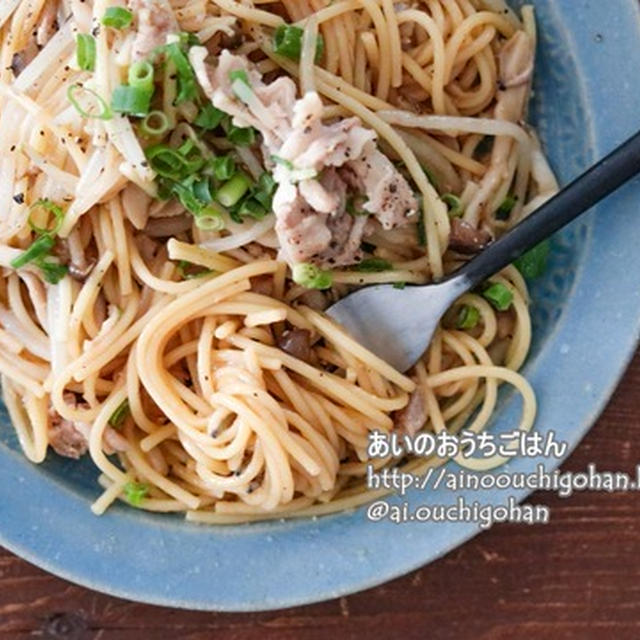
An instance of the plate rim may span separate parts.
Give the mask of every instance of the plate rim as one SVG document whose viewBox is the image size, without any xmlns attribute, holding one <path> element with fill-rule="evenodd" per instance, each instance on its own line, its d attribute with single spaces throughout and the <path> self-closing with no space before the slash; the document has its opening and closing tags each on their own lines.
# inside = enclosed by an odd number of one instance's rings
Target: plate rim
<svg viewBox="0 0 640 640">
<path fill-rule="evenodd" d="M 441 545 L 438 553 L 426 558 L 422 557 L 391 567 L 386 572 L 379 572 L 367 579 L 357 581 L 343 580 L 339 587 L 323 587 L 314 596 L 306 592 L 298 597 L 271 599 L 267 596 L 258 604 L 257 598 L 240 602 L 178 598 L 170 594 L 162 595 L 150 585 L 127 588 L 121 585 L 113 587 L 109 583 L 93 581 L 90 566 L 71 568 L 45 556 L 42 548 L 29 548 L 29 537 L 17 532 L 7 532 L 0 524 L 0 545 L 31 563 L 53 574 L 96 591 L 117 597 L 156 605 L 206 611 L 263 611 L 314 603 L 365 590 L 406 574 L 445 555 L 479 533 L 481 529 L 468 527 L 464 534 L 453 536 L 449 545 Z M 553 466 L 559 466 L 581 441 L 603 411 L 633 358 L 640 335 L 640 300 L 634 317 L 629 319 L 629 329 L 617 350 L 615 361 L 610 367 L 607 377 L 609 381 L 590 403 L 590 417 L 574 428 L 571 446 L 565 457 Z M 613 127 L 610 119 L 604 122 L 602 108 L 606 103 L 594 88 L 599 85 L 598 78 L 604 78 L 613 61 L 601 62 L 587 76 L 578 78 L 589 109 L 590 131 L 597 154 L 602 155 L 625 137 L 622 130 L 629 127 L 617 121 Z M 562 23 L 574 38 L 571 43 L 578 61 L 592 57 L 592 46 L 583 30 L 576 32 L 565 19 Z M 628 13 L 624 24 L 637 35 L 640 22 L 640 7 L 635 0 L 618 0 L 619 7 Z M 611 3 L 590 3 L 580 0 L 586 10 L 603 18 L 612 11 Z M 560 12 L 566 18 L 568 11 L 579 12 L 574 0 L 569 2 L 558 2 L 554 10 Z M 632 75 L 629 80 L 633 85 L 628 91 L 640 90 L 640 82 Z M 625 117 L 619 119 L 633 125 L 632 109 L 627 108 Z M 5 521 L 6 504 L 0 503 L 0 523 Z M 530 492 L 513 492 L 509 493 L 523 500 Z M 640 203 L 640 183 L 636 183 L 636 200 Z M 133 518 L 136 514 L 132 512 L 123 518 Z M 607 9 L 602 8 L 603 4 L 609 4 Z M 640 51 L 635 57 L 640 61 Z M 331 516 L 335 521 L 341 516 Z"/>
</svg>

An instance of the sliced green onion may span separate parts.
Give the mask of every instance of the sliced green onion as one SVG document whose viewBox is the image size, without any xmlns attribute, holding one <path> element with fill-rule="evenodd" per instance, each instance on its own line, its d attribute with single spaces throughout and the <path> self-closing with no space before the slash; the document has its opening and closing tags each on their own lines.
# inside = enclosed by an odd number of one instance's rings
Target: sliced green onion
<svg viewBox="0 0 640 640">
<path fill-rule="evenodd" d="M 143 120 L 140 125 L 140 129 L 145 136 L 152 137 L 158 137 L 162 136 L 168 132 L 171 126 L 168 116 L 162 111 L 155 110 L 150 112 Z"/>
<path fill-rule="evenodd" d="M 271 211 L 272 207 L 273 196 L 277 188 L 277 184 L 271 174 L 265 172 L 259 177 L 257 188 L 252 197 L 259 202 L 264 207 L 266 211 Z"/>
<path fill-rule="evenodd" d="M 482 294 L 484 298 L 488 300 L 498 311 L 506 311 L 511 305 L 513 301 L 513 293 L 504 285 L 500 283 L 494 283 L 484 290 Z"/>
<path fill-rule="evenodd" d="M 222 181 L 229 180 L 234 174 L 236 170 L 235 162 L 231 156 L 227 155 L 214 158 L 211 162 L 214 177 L 218 180 Z"/>
<path fill-rule="evenodd" d="M 460 217 L 464 214 L 464 209 L 461 201 L 459 197 L 450 193 L 448 193 L 441 196 L 441 198 L 445 204 L 449 207 L 449 213 L 448 211 L 450 217 Z"/>
<path fill-rule="evenodd" d="M 96 42 L 94 37 L 88 34 L 78 34 L 76 38 L 76 53 L 77 63 L 80 69 L 86 71 L 95 71 L 96 53 Z"/>
<path fill-rule="evenodd" d="M 108 422 L 110 426 L 117 429 L 121 427 L 126 419 L 130 414 L 130 407 L 128 399 L 125 399 L 112 414 Z"/>
<path fill-rule="evenodd" d="M 403 290 L 406 288 L 407 284 L 406 282 L 397 282 L 393 284 L 393 287 L 394 289 Z"/>
<path fill-rule="evenodd" d="M 315 169 L 311 168 L 305 169 L 297 169 L 291 172 L 289 177 L 292 183 L 296 184 L 303 181 L 313 179 L 318 177 L 318 173 Z"/>
<path fill-rule="evenodd" d="M 191 175 L 203 168 L 206 162 L 202 155 L 202 151 L 192 138 L 187 138 L 177 150 L 180 155 L 184 158 L 187 164 L 189 174 Z"/>
<path fill-rule="evenodd" d="M 196 100 L 198 96 L 198 86 L 195 74 L 187 57 L 179 43 L 172 43 L 165 46 L 164 50 L 167 56 L 175 66 L 177 77 L 178 91 L 174 104 L 179 105 L 185 102 Z"/>
<path fill-rule="evenodd" d="M 242 202 L 238 210 L 238 215 L 241 217 L 249 217 L 258 220 L 263 219 L 269 212 L 261 203 L 253 198 L 248 198 Z"/>
<path fill-rule="evenodd" d="M 124 488 L 124 495 L 129 503 L 134 506 L 140 506 L 149 494 L 149 488 L 147 484 L 134 482 L 128 482 Z"/>
<path fill-rule="evenodd" d="M 364 273 L 376 273 L 394 269 L 392 263 L 384 259 L 376 257 L 372 257 L 363 260 L 355 267 L 356 271 Z"/>
<path fill-rule="evenodd" d="M 239 81 L 250 87 L 249 77 L 245 70 L 234 70 L 229 73 L 229 79 L 232 84 Z"/>
<path fill-rule="evenodd" d="M 255 143 L 256 131 L 251 127 L 245 128 L 236 126 L 230 123 L 225 129 L 226 135 L 230 142 L 238 146 L 251 146 Z"/>
<path fill-rule="evenodd" d="M 56 262 L 48 261 L 43 257 L 35 261 L 42 274 L 45 281 L 51 284 L 57 284 L 65 277 L 69 270 L 67 266 Z"/>
<path fill-rule="evenodd" d="M 277 155 L 271 155 L 270 158 L 274 163 L 283 166 L 291 171 L 296 170 L 292 162 L 288 160 Z"/>
<path fill-rule="evenodd" d="M 292 275 L 294 282 L 304 287 L 311 289 L 318 289 L 323 290 L 331 288 L 333 284 L 333 274 L 329 271 L 325 271 L 310 263 L 302 263 L 294 265 L 292 269 Z"/>
<path fill-rule="evenodd" d="M 515 266 L 526 279 L 536 279 L 543 275 L 546 270 L 548 258 L 550 251 L 550 243 L 548 239 L 541 243 L 519 258 L 514 262 Z"/>
<path fill-rule="evenodd" d="M 142 89 L 146 91 L 152 91 L 154 87 L 154 67 L 149 61 L 139 61 L 130 66 L 128 73 L 128 81 L 130 86 Z"/>
<path fill-rule="evenodd" d="M 55 243 L 54 239 L 51 235 L 47 234 L 41 236 L 34 241 L 28 249 L 11 261 L 10 265 L 15 269 L 18 269 L 32 262 L 49 254 Z"/>
<path fill-rule="evenodd" d="M 507 220 L 510 216 L 517 202 L 517 197 L 510 195 L 505 198 L 505 199 L 495 213 L 495 218 L 498 220 Z"/>
<path fill-rule="evenodd" d="M 54 236 L 58 233 L 63 223 L 64 216 L 64 212 L 61 208 L 51 201 L 47 199 L 40 199 L 30 207 L 30 214 L 28 219 L 28 223 L 33 231 L 41 235 L 48 234 Z M 52 228 L 42 228 L 35 225 L 32 220 L 34 211 L 39 208 L 42 208 L 49 213 L 53 214 L 54 218 L 54 224 Z"/>
<path fill-rule="evenodd" d="M 205 206 L 203 202 L 198 199 L 193 192 L 193 186 L 190 180 L 187 184 L 179 183 L 175 183 L 173 186 L 173 192 L 179 200 L 182 205 L 190 212 L 195 215 L 200 215 Z"/>
<path fill-rule="evenodd" d="M 460 308 L 456 322 L 457 329 L 462 330 L 469 330 L 476 327 L 480 318 L 480 312 L 476 307 L 469 305 L 465 305 Z"/>
<path fill-rule="evenodd" d="M 251 182 L 243 173 L 239 173 L 234 176 L 219 189 L 216 195 L 218 202 L 226 207 L 232 207 L 238 203 L 247 192 L 251 186 Z"/>
<path fill-rule="evenodd" d="M 422 169 L 430 183 L 437 191 L 438 188 L 438 182 L 433 172 L 429 169 L 423 166 L 422 165 Z"/>
<path fill-rule="evenodd" d="M 200 46 L 202 43 L 196 34 L 191 32 L 182 32 L 178 35 L 181 46 L 189 48 L 195 46 Z"/>
<path fill-rule="evenodd" d="M 193 193 L 198 200 L 206 204 L 211 204 L 214 200 L 213 195 L 211 191 L 211 184 L 209 179 L 202 179 L 194 182 L 192 187 Z"/>
<path fill-rule="evenodd" d="M 222 231 L 225 227 L 225 223 L 222 214 L 213 207 L 209 206 L 202 209 L 199 213 L 195 215 L 195 223 L 198 228 L 205 231 Z"/>
<path fill-rule="evenodd" d="M 302 28 L 292 25 L 283 24 L 277 27 L 274 33 L 274 49 L 275 53 L 282 55 L 293 60 L 299 60 L 301 56 L 304 32 Z M 316 46 L 315 62 L 319 62 L 324 52 L 324 40 L 322 35 L 318 35 Z"/>
<path fill-rule="evenodd" d="M 122 7 L 108 7 L 102 19 L 102 25 L 116 29 L 124 29 L 129 27 L 133 20 L 133 16 L 132 12 Z"/>
<path fill-rule="evenodd" d="M 194 125 L 206 130 L 214 130 L 221 124 L 226 115 L 224 112 L 216 108 L 211 104 L 206 104 L 199 113 L 194 122 Z"/>
<path fill-rule="evenodd" d="M 72 84 L 67 91 L 67 97 L 69 101 L 82 117 L 89 119 L 94 119 L 109 120 L 113 118 L 113 113 L 109 106 L 102 97 L 92 90 L 79 84 Z M 77 95 L 79 91 L 95 100 L 95 105 L 88 107 L 97 106 L 101 110 L 97 113 L 84 109 L 79 102 Z"/>
<path fill-rule="evenodd" d="M 160 176 L 177 182 L 194 174 L 203 166 L 204 160 L 200 157 L 194 157 L 193 154 L 188 154 L 192 157 L 187 157 L 178 150 L 172 148 L 165 144 L 158 144 L 147 148 L 145 154 L 149 162 L 152 169 Z"/>
<path fill-rule="evenodd" d="M 196 271 L 191 270 L 198 268 L 188 261 L 180 260 L 177 265 L 177 269 L 179 274 L 183 280 L 188 280 L 200 278 L 208 275 L 214 272 L 209 269 L 203 269 Z"/>
<path fill-rule="evenodd" d="M 153 90 L 145 89 L 127 85 L 120 85 L 114 89 L 112 95 L 111 106 L 112 110 L 118 113 L 129 115 L 136 117 L 144 117 L 149 114 Z"/>
</svg>

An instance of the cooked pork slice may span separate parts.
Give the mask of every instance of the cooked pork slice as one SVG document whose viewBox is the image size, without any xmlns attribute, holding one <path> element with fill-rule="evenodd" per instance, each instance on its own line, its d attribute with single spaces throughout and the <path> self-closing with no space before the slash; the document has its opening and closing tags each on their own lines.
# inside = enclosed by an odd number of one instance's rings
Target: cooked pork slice
<svg viewBox="0 0 640 640">
<path fill-rule="evenodd" d="M 260 131 L 263 136 L 265 144 L 269 149 L 279 148 L 288 135 L 293 115 L 293 108 L 296 98 L 296 86 L 290 79 L 283 77 L 266 86 L 262 81 L 260 73 L 253 68 L 245 57 L 233 55 L 225 49 L 218 58 L 218 65 L 214 68 L 205 62 L 209 52 L 203 47 L 192 47 L 189 53 L 189 59 L 202 89 L 215 107 L 232 116 L 234 125 L 240 127 L 253 127 Z M 237 98 L 232 88 L 231 73 L 241 71 L 246 72 L 254 99 L 249 106 Z"/>
<path fill-rule="evenodd" d="M 273 205 L 277 217 L 276 228 L 280 244 L 280 257 L 290 264 L 310 262 L 322 267 L 330 268 L 349 265 L 359 262 L 362 257 L 360 247 L 368 219 L 364 217 L 355 217 L 346 212 L 346 185 L 338 176 L 336 170 L 328 169 L 317 183 L 323 191 L 335 198 L 337 208 L 330 213 L 326 213 L 313 209 L 301 193 L 301 189 L 290 183 L 281 183 L 275 195 Z"/>
<path fill-rule="evenodd" d="M 386 230 L 408 223 L 411 215 L 417 212 L 418 204 L 407 181 L 376 147 L 376 132 L 364 127 L 358 118 L 341 119 L 328 124 L 322 122 L 323 104 L 318 94 L 312 91 L 296 101 L 296 86 L 290 78 L 282 77 L 267 85 L 247 58 L 222 51 L 215 69 L 206 62 L 207 50 L 202 47 L 193 47 L 188 55 L 201 86 L 215 107 L 232 116 L 233 124 L 240 127 L 255 127 L 262 135 L 265 164 L 271 170 L 278 186 L 273 203 L 281 257 L 292 265 L 302 262 L 311 262 L 320 266 L 332 267 L 352 265 L 361 259 L 360 244 L 368 227 L 366 218 L 353 217 L 346 212 L 348 197 L 364 198 L 363 210 L 372 214 Z M 238 86 L 237 72 L 243 72 L 249 86 Z"/>
<path fill-rule="evenodd" d="M 426 409 L 424 395 L 418 387 L 410 396 L 407 406 L 394 414 L 394 421 L 395 429 L 402 434 L 413 436 L 424 427 L 428 417 Z"/>
<path fill-rule="evenodd" d="M 363 209 L 375 215 L 383 227 L 388 230 L 406 224 L 418 211 L 418 203 L 408 183 L 384 154 L 377 149 L 374 143 L 368 143 L 359 157 L 345 165 L 341 173 L 358 192 L 366 195 L 369 200 L 363 205 Z"/>
<path fill-rule="evenodd" d="M 179 32 L 179 26 L 170 4 L 167 0 L 130 0 L 129 5 L 136 16 L 137 22 L 137 32 L 133 47 L 133 60 L 143 60 L 149 57 L 155 49 L 166 44 L 168 36 Z"/>
<path fill-rule="evenodd" d="M 73 422 L 65 419 L 52 410 L 50 416 L 48 435 L 50 444 L 56 453 L 61 456 L 74 459 L 78 459 L 85 455 L 88 449 L 88 441 L 81 431 L 77 429 Z"/>
</svg>

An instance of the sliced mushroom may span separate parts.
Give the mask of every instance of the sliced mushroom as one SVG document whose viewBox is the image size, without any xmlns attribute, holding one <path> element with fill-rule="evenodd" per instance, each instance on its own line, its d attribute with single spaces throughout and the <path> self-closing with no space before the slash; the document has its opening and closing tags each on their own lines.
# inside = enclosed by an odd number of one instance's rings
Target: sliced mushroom
<svg viewBox="0 0 640 640">
<path fill-rule="evenodd" d="M 480 252 L 486 248 L 492 241 L 491 234 L 485 230 L 481 229 L 477 229 L 467 222 L 459 218 L 453 218 L 451 225 L 451 234 L 449 240 L 449 248 L 457 252 L 467 255 L 472 255 Z"/>
<path fill-rule="evenodd" d="M 277 344 L 280 349 L 292 356 L 307 363 L 311 357 L 311 333 L 307 330 L 296 328 L 284 332 L 277 340 Z"/>
</svg>

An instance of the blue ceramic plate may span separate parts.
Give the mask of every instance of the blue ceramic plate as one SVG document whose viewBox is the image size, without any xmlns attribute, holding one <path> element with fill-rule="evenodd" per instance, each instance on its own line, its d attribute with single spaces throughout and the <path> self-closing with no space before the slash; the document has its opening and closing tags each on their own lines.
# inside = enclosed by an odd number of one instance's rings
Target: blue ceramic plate
<svg viewBox="0 0 640 640">
<path fill-rule="evenodd" d="M 20 454 L 5 412 L 0 415 L 0 544 L 49 571 L 91 588 L 134 600 L 195 609 L 226 610 L 264 610 L 323 600 L 368 588 L 408 572 L 448 552 L 478 532 L 477 526 L 466 524 L 413 524 L 369 523 L 360 511 L 313 520 L 214 528 L 191 525 L 177 517 L 155 516 L 117 506 L 101 519 L 93 516 L 88 507 L 97 494 L 96 475 L 89 462 L 74 464 L 51 456 L 42 467 L 31 466 Z M 556 239 L 549 274 L 533 288 L 535 341 L 525 372 L 537 391 L 540 407 L 537 427 L 542 433 L 552 430 L 575 447 L 602 410 L 634 350 L 640 325 L 639 245 L 640 182 L 634 182 Z M 535 0 L 540 28 L 540 53 L 533 114 L 552 162 L 563 183 L 627 138 L 640 126 L 640 28 L 638 0 Z M 504 395 L 495 428 L 515 428 L 520 408 L 518 398 Z M 408 495 L 413 503 L 452 503 L 455 496 L 444 490 Z M 505 502 L 509 494 L 497 491 L 464 497 L 496 505 Z M 520 458 L 508 466 L 513 471 L 532 471 L 539 461 Z"/>
</svg>

